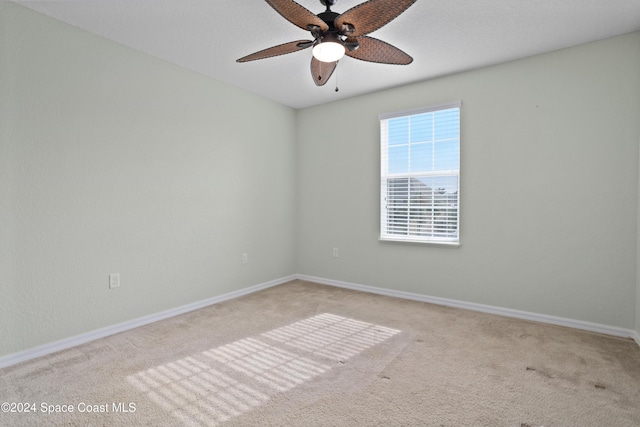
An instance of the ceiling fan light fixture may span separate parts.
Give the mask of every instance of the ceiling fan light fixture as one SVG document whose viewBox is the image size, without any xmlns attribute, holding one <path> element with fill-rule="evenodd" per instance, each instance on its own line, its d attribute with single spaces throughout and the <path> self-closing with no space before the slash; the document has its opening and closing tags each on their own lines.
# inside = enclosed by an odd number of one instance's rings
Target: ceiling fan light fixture
<svg viewBox="0 0 640 427">
<path fill-rule="evenodd" d="M 338 37 L 334 35 L 327 35 L 318 43 L 314 46 L 312 52 L 314 57 L 321 62 L 335 62 L 342 58 L 345 54 L 345 48 Z"/>
</svg>

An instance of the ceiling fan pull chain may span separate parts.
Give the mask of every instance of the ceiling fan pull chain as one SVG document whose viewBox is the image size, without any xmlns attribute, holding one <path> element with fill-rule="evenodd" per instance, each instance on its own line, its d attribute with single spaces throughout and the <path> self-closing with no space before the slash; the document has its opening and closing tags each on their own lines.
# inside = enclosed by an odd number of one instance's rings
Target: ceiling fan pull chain
<svg viewBox="0 0 640 427">
<path fill-rule="evenodd" d="M 338 84 L 338 65 L 339 61 L 336 61 L 335 79 L 336 83 L 335 92 L 337 92 L 339 91 Z"/>
</svg>

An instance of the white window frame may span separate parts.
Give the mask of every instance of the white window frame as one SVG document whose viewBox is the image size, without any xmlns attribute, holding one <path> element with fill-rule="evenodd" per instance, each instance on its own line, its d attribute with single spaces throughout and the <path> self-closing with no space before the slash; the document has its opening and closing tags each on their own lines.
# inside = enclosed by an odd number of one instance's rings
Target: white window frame
<svg viewBox="0 0 640 427">
<path fill-rule="evenodd" d="M 411 116 L 431 112 L 453 109 L 458 109 L 461 113 L 461 101 L 437 105 L 423 108 L 383 114 L 379 114 L 380 126 L 381 172 L 380 214 L 380 241 L 388 241 L 411 242 L 460 246 L 460 160 L 457 169 L 412 173 L 414 172 L 392 174 L 388 172 L 389 167 L 388 160 L 388 139 L 386 122 L 390 119 Z M 390 212 L 387 201 L 389 179 L 408 178 L 406 179 L 432 177 L 444 177 L 447 176 L 457 176 L 457 194 L 455 209 L 456 214 L 455 221 L 455 233 L 440 235 L 419 235 L 418 233 L 410 234 L 410 226 L 407 222 L 407 234 L 399 234 L 388 231 L 388 220 Z M 459 125 L 457 139 L 458 143 L 458 159 L 460 159 L 460 126 Z M 410 200 L 407 200 L 407 213 L 410 208 Z M 431 211 L 433 216 L 434 203 Z M 410 187 L 411 181 L 407 181 Z"/>
</svg>

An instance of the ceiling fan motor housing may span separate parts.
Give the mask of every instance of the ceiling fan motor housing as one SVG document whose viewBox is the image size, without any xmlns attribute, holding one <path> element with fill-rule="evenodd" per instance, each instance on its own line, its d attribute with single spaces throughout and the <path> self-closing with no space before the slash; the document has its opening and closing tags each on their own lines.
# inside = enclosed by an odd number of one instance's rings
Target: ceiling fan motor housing
<svg viewBox="0 0 640 427">
<path fill-rule="evenodd" d="M 329 30 L 327 31 L 337 31 L 337 30 L 335 26 L 335 19 L 341 14 L 328 10 L 317 15 L 320 19 L 321 19 L 329 26 Z"/>
<path fill-rule="evenodd" d="M 341 43 L 349 51 L 356 50 L 359 46 L 357 39 L 354 38 L 347 40 L 347 34 L 351 33 L 353 27 L 349 24 L 343 24 L 340 29 L 335 26 L 336 18 L 341 14 L 328 10 L 317 15 L 321 19 L 326 23 L 329 28 L 324 32 L 320 32 L 318 27 L 310 29 L 314 38 L 314 45 L 315 45 L 324 41 L 333 41 Z M 337 0 L 333 0 L 334 4 Z"/>
</svg>

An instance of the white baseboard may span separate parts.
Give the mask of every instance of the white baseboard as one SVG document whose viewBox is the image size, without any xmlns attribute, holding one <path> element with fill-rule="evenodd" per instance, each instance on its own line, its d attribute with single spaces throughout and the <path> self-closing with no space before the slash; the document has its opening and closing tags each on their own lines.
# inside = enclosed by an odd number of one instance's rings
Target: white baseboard
<svg viewBox="0 0 640 427">
<path fill-rule="evenodd" d="M 0 357 L 0 368 L 6 367 L 112 335 L 222 302 L 243 296 L 297 279 L 327 285 L 393 297 L 459 308 L 511 317 L 585 330 L 619 337 L 632 338 L 640 347 L 640 335 L 635 331 L 622 328 L 558 317 L 467 302 L 387 289 L 305 275 L 291 275 L 218 296 L 199 301 L 96 330 Z"/>
<path fill-rule="evenodd" d="M 296 275 L 296 279 L 322 284 L 354 290 L 411 300 L 487 313 L 567 327 L 614 336 L 634 339 L 640 346 L 640 336 L 633 330 L 577 320 L 498 307 L 424 295 L 409 292 L 399 291 L 340 281 L 304 275 Z"/>
<path fill-rule="evenodd" d="M 169 318 L 215 304 L 236 298 L 265 289 L 285 283 L 296 279 L 296 275 L 291 275 L 221 295 L 153 314 L 145 316 L 121 323 L 53 342 L 1 357 L 0 358 L 0 368 L 7 367 L 22 362 L 46 355 L 80 345 L 88 342 L 132 329 L 151 323 Z"/>
</svg>

